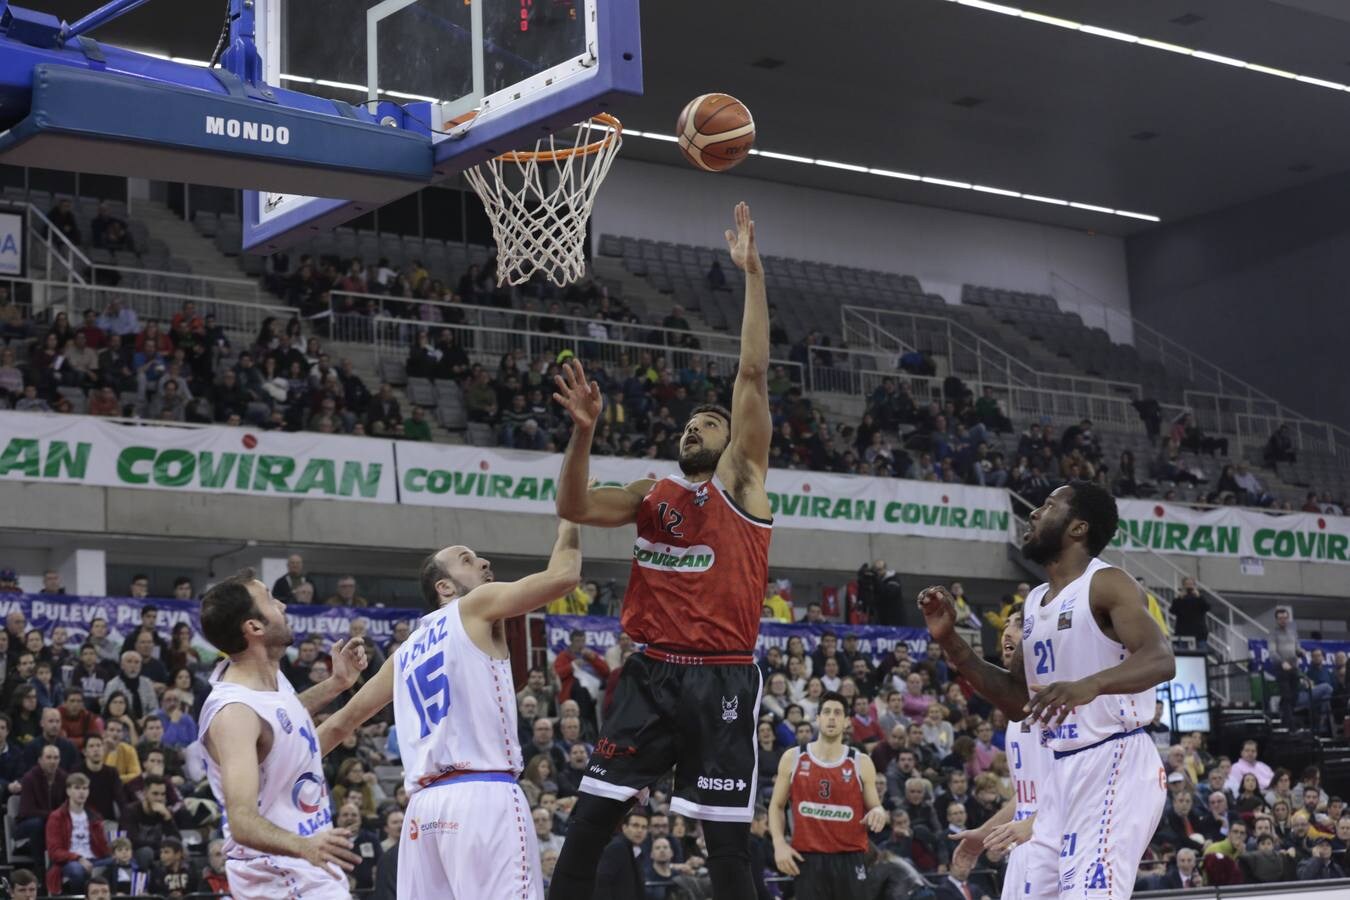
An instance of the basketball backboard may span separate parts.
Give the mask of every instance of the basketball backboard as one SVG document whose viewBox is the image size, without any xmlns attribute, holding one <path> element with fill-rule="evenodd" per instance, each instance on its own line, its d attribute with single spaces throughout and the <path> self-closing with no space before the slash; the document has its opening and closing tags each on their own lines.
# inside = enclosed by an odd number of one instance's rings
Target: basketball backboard
<svg viewBox="0 0 1350 900">
<path fill-rule="evenodd" d="M 377 111 L 380 102 L 402 105 L 409 126 L 431 137 L 433 182 L 449 178 L 470 165 L 511 150 L 533 147 L 535 139 L 606 108 L 617 94 L 641 93 L 641 60 L 637 0 L 258 0 L 258 43 L 267 83 Z M 262 252 L 278 249 L 306 234 L 336 226 L 379 205 L 342 197 L 312 197 L 275 191 L 245 191 L 244 248 Z M 334 178 L 335 193 L 341 193 L 341 179 Z"/>
</svg>

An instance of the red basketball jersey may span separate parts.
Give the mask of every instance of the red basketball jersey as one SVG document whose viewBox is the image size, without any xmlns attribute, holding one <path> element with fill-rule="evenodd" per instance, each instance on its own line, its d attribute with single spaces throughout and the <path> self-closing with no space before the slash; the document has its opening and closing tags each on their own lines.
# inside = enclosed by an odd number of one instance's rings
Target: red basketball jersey
<svg viewBox="0 0 1350 900">
<path fill-rule="evenodd" d="M 789 792 L 789 807 L 793 815 L 791 845 L 798 853 L 845 853 L 865 851 L 869 844 L 863 819 L 866 813 L 860 775 L 858 770 L 856 749 L 850 747 L 840 760 L 832 764 L 823 763 L 806 750 L 800 749 Z"/>
<path fill-rule="evenodd" d="M 698 484 L 673 475 L 657 481 L 643 499 L 636 520 L 637 531 L 630 576 L 622 608 L 622 627 L 636 642 L 702 651 L 750 651 L 756 646 L 768 568 L 767 559 L 772 529 L 771 521 L 751 517 L 736 505 L 718 478 Z"/>
</svg>

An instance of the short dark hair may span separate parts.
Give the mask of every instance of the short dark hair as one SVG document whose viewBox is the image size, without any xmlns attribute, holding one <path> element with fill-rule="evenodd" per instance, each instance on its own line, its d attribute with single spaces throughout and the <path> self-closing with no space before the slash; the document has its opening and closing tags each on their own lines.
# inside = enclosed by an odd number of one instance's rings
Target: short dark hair
<svg viewBox="0 0 1350 900">
<path fill-rule="evenodd" d="M 92 876 L 86 883 L 86 893 L 88 888 L 88 887 L 97 885 L 100 886 L 111 887 L 109 881 L 104 876 Z"/>
<path fill-rule="evenodd" d="M 850 715 L 850 702 L 846 700 L 842 694 L 836 691 L 826 691 L 822 695 L 818 703 L 817 710 L 823 709 L 824 704 L 831 702 L 836 702 L 840 704 L 845 715 Z"/>
<path fill-rule="evenodd" d="M 140 615 L 143 616 L 148 612 L 157 613 L 159 608 L 152 604 L 147 604 L 142 607 L 140 611 Z M 132 581 L 139 580 L 139 578 L 145 576 L 140 576 Z"/>
<path fill-rule="evenodd" d="M 441 608 L 439 593 L 436 588 L 436 582 L 449 577 L 449 573 L 444 569 L 438 557 L 439 553 L 432 553 L 424 559 L 419 571 L 419 581 L 423 600 L 428 609 L 433 612 Z"/>
<path fill-rule="evenodd" d="M 723 419 L 726 423 L 728 434 L 730 434 L 732 423 L 732 416 L 730 411 L 725 407 L 719 404 L 701 404 L 692 409 L 689 416 L 690 421 L 694 417 L 700 414 L 710 414 L 715 415 Z"/>
<path fill-rule="evenodd" d="M 641 818 L 649 821 L 650 817 L 647 811 L 643 808 L 632 808 L 624 815 L 623 824 L 626 825 L 634 818 Z"/>
<path fill-rule="evenodd" d="M 256 579 L 252 569 L 245 569 L 214 586 L 205 595 L 202 602 L 200 615 L 203 633 L 209 642 L 223 653 L 232 654 L 239 653 L 246 649 L 247 643 L 242 632 L 242 626 L 248 619 L 261 619 L 261 613 L 247 585 Z"/>
<path fill-rule="evenodd" d="M 37 885 L 37 880 L 34 874 L 30 871 L 26 869 L 15 869 L 11 874 L 11 883 L 15 886 L 20 886 Z"/>
<path fill-rule="evenodd" d="M 151 786 L 158 785 L 163 785 L 167 788 L 167 780 L 162 776 L 151 774 L 143 776 L 143 789 L 147 791 Z M 153 752 L 163 752 L 157 749 Z"/>
<path fill-rule="evenodd" d="M 1092 557 L 1098 556 L 1110 543 L 1119 528 L 1119 515 L 1116 499 L 1105 489 L 1089 481 L 1076 480 L 1070 482 L 1071 496 L 1069 503 L 1070 516 L 1074 519 L 1083 519 L 1089 526 L 1087 549 Z"/>
<path fill-rule="evenodd" d="M 187 576 L 177 576 L 173 582 L 173 586 L 175 589 L 180 586 L 185 584 L 190 586 L 192 583 L 192 579 Z"/>
<path fill-rule="evenodd" d="M 149 578 L 148 574 L 142 573 L 135 573 L 129 581 L 134 584 L 135 582 L 144 580 L 148 582 Z"/>
</svg>

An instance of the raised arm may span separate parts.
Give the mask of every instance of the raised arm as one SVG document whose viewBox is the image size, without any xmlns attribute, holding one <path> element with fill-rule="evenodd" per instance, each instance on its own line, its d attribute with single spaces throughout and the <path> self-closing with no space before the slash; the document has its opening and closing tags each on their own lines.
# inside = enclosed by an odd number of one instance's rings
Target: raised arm
<svg viewBox="0 0 1350 900">
<path fill-rule="evenodd" d="M 311 716 L 316 715 L 335 700 L 343 692 L 351 688 L 368 663 L 363 642 L 343 639 L 334 643 L 330 650 L 331 672 L 329 677 L 300 694 L 299 699 Z"/>
<path fill-rule="evenodd" d="M 925 589 L 919 595 L 918 601 L 931 636 L 942 647 L 949 665 L 959 671 L 980 695 L 1003 711 L 1011 721 L 1021 721 L 1027 714 L 1028 693 L 1022 661 L 1023 657 L 1020 641 L 1015 651 L 1010 671 L 989 663 L 955 632 L 957 618 L 954 600 L 946 587 L 936 586 Z"/>
<path fill-rule="evenodd" d="M 571 522 L 602 527 L 615 527 L 635 522 L 642 499 L 653 482 L 646 478 L 622 487 L 590 487 L 589 459 L 595 426 L 602 407 L 602 398 L 598 383 L 587 380 L 582 364 L 575 358 L 564 363 L 561 374 L 555 377 L 556 391 L 552 398 L 568 411 L 573 421 L 573 430 L 565 453 L 558 483 L 558 492 L 555 504 L 559 517 Z"/>
<path fill-rule="evenodd" d="M 1115 637 L 1128 651 L 1126 658 L 1118 664 L 1081 680 L 1066 682 L 1053 682 L 1037 692 L 1027 705 L 1027 713 L 1042 723 L 1061 724 L 1072 710 L 1104 694 L 1125 694 L 1143 691 L 1170 680 L 1175 675 L 1175 659 L 1170 645 L 1155 621 L 1148 613 L 1146 602 L 1137 583 L 1121 570 L 1112 568 L 1101 571 L 1091 580 L 1090 605 L 1093 614 L 1104 613 Z"/>
<path fill-rule="evenodd" d="M 379 712 L 392 701 L 392 693 L 395 663 L 395 656 L 391 654 L 377 673 L 365 683 L 359 691 L 346 703 L 317 727 L 317 734 L 321 755 L 325 755 L 363 724 Z"/>
<path fill-rule="evenodd" d="M 220 710 L 212 720 L 206 735 L 206 748 L 219 767 L 225 811 L 233 839 L 255 852 L 302 858 L 319 867 L 339 866 L 349 872 L 362 861 L 352 850 L 351 835 L 344 829 L 333 829 L 320 832 L 310 837 L 302 837 L 268 821 L 259 814 L 258 807 L 261 762 L 258 749 L 262 731 L 259 716 L 243 704 L 233 703 Z"/>
<path fill-rule="evenodd" d="M 580 582 L 582 557 L 580 547 L 580 531 L 577 525 L 565 520 L 559 523 L 558 534 L 547 569 L 513 582 L 490 582 L 473 589 L 459 601 L 462 616 L 476 618 L 490 622 L 509 618 L 529 612 L 572 590 Z"/>
<path fill-rule="evenodd" d="M 732 261 L 745 274 L 745 296 L 740 342 L 739 364 L 733 388 L 732 405 L 733 428 L 728 453 L 737 469 L 749 468 L 761 483 L 767 470 L 772 429 L 767 382 L 770 354 L 769 321 L 764 274 L 755 239 L 755 228 L 748 205 L 742 201 L 735 209 L 736 231 L 727 230 L 726 236 Z"/>
</svg>

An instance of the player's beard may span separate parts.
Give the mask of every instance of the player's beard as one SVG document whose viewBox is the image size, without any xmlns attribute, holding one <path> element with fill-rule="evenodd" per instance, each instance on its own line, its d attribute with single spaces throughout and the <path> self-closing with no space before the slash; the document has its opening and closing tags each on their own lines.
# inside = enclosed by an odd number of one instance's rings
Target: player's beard
<svg viewBox="0 0 1350 900">
<path fill-rule="evenodd" d="M 712 450 L 700 443 L 694 450 L 681 453 L 678 462 L 681 471 L 687 476 L 694 476 L 715 471 L 721 455 L 722 450 Z"/>
<path fill-rule="evenodd" d="M 1043 523 L 1032 532 L 1032 537 L 1023 544 L 1022 551 L 1024 556 L 1032 562 L 1041 565 L 1046 565 L 1057 559 L 1062 551 L 1064 534 L 1068 526 L 1067 520 L 1056 523 Z"/>
</svg>

